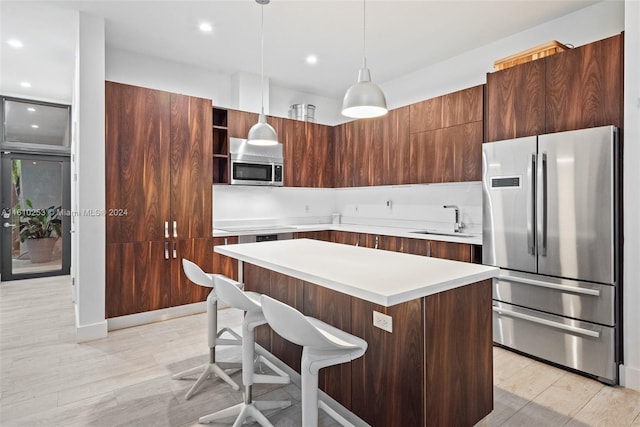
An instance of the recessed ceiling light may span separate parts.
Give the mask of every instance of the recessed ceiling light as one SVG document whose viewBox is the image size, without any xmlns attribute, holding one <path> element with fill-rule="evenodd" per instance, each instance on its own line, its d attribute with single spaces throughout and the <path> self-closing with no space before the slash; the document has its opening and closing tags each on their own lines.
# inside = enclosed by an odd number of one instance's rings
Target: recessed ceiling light
<svg viewBox="0 0 640 427">
<path fill-rule="evenodd" d="M 202 22 L 199 26 L 199 29 L 203 32 L 211 32 L 213 29 L 212 25 L 210 23 L 206 22 Z"/>
<path fill-rule="evenodd" d="M 26 88 L 30 88 L 31 86 L 32 85 L 28 82 L 24 81 L 20 83 L 20 86 Z"/>
<path fill-rule="evenodd" d="M 318 61 L 318 57 L 315 55 L 311 54 L 306 57 L 306 62 L 309 64 L 316 64 Z"/>
<path fill-rule="evenodd" d="M 8 45 L 16 49 L 19 49 L 23 47 L 23 43 L 20 40 L 16 39 L 11 39 L 7 41 Z"/>
<path fill-rule="evenodd" d="M 39 128 L 39 125 L 35 124 L 32 124 L 31 127 L 36 129 Z"/>
<path fill-rule="evenodd" d="M 32 107 L 28 107 L 27 110 L 30 112 L 35 112 L 36 110 L 36 109 Z"/>
</svg>

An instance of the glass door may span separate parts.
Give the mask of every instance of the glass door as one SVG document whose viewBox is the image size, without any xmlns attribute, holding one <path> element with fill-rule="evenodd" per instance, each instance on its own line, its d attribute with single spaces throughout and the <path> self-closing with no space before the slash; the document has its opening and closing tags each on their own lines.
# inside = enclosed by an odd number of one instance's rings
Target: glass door
<svg viewBox="0 0 640 427">
<path fill-rule="evenodd" d="M 68 157 L 4 152 L 2 156 L 0 169 L 2 202 L 1 207 L 1 267 L 0 272 L 2 281 L 39 277 L 70 274 L 70 170 Z"/>
</svg>

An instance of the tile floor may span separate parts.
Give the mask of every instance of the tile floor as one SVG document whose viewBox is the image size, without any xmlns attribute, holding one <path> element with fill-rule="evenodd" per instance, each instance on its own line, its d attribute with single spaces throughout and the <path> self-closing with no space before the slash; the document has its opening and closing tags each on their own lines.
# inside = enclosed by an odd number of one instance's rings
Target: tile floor
<svg viewBox="0 0 640 427">
<path fill-rule="evenodd" d="M 196 426 L 198 417 L 239 402 L 242 396 L 219 381 L 208 381 L 198 394 L 185 402 L 184 395 L 193 382 L 186 380 L 171 380 L 171 374 L 206 361 L 206 316 L 202 314 L 111 332 L 107 338 L 82 344 L 75 343 L 74 310 L 71 300 L 69 279 L 65 277 L 0 283 L 0 426 Z M 494 348 L 495 410 L 479 424 L 480 426 L 640 426 L 640 393 L 619 387 L 608 387 L 597 382 L 500 349 Z M 262 399 L 292 400 L 293 406 L 268 416 L 276 426 L 300 426 L 299 389 L 295 386 L 256 385 L 254 393 Z M 233 308 L 220 311 L 219 324 L 239 328 L 243 315 Z M 338 425 L 323 415 L 320 426 Z M 219 359 L 230 355 L 235 349 L 221 349 Z M 231 376 L 240 384 L 240 373 Z"/>
</svg>

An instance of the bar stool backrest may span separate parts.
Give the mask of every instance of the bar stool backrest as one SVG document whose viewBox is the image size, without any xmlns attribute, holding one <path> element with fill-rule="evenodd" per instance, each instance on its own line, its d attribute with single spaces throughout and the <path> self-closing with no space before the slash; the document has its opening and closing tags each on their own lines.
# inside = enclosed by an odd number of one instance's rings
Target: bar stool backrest
<svg viewBox="0 0 640 427">
<path fill-rule="evenodd" d="M 260 305 L 251 299 L 240 288 L 243 286 L 238 282 L 220 274 L 213 274 L 213 281 L 216 293 L 218 298 L 230 306 L 236 308 L 246 311 L 255 311 L 260 310 Z"/>
<path fill-rule="evenodd" d="M 214 285 L 213 281 L 210 275 L 206 274 L 199 266 L 189 260 L 182 258 L 183 269 L 185 274 L 189 280 L 201 286 L 212 288 Z"/>
<path fill-rule="evenodd" d="M 327 337 L 305 316 L 301 312 L 290 306 L 263 294 L 261 298 L 263 313 L 269 324 L 273 330 L 287 340 L 304 347 L 308 347 L 318 349 L 344 349 L 355 348 L 352 344 L 343 341 L 336 337 Z"/>
</svg>

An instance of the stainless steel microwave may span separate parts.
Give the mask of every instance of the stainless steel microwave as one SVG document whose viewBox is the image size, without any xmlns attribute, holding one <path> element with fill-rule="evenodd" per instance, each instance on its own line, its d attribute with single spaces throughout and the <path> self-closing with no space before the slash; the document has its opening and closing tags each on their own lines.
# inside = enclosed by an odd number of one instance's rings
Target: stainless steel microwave
<svg viewBox="0 0 640 427">
<path fill-rule="evenodd" d="M 231 175 L 230 184 L 235 185 L 250 185 L 279 186 L 283 186 L 283 174 L 284 170 L 283 159 L 283 148 L 281 143 L 273 146 L 256 146 L 248 144 L 246 139 L 230 138 L 230 147 Z"/>
</svg>

